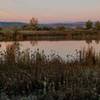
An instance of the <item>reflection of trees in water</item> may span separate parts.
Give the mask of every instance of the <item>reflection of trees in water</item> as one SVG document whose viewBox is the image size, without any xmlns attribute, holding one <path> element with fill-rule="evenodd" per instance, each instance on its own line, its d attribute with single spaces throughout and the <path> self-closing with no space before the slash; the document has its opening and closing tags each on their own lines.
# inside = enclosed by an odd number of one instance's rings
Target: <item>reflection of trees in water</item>
<svg viewBox="0 0 100 100">
<path fill-rule="evenodd" d="M 99 44 L 100 40 L 95 40 L 96 43 Z"/>
<path fill-rule="evenodd" d="M 86 40 L 87 45 L 88 44 L 92 43 L 93 40 Z M 98 40 L 94 40 L 96 44 L 99 44 L 100 40 L 96 39 Z"/>
<path fill-rule="evenodd" d="M 39 42 L 37 41 L 30 41 L 30 43 L 33 47 L 34 46 Z"/>
<path fill-rule="evenodd" d="M 86 40 L 87 45 L 88 44 L 92 43 L 92 40 Z"/>
</svg>

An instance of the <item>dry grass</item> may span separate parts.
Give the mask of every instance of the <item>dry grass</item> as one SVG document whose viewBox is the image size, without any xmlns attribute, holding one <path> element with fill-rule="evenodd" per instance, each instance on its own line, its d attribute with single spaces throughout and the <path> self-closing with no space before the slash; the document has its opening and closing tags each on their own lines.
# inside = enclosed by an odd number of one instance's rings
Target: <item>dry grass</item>
<svg viewBox="0 0 100 100">
<path fill-rule="evenodd" d="M 31 55 L 29 51 L 30 50 L 22 51 L 21 51 L 16 43 L 11 46 L 8 46 L 5 52 L 1 52 L 0 59 L 0 91 L 1 93 L 4 92 L 9 96 L 14 95 L 28 95 L 32 93 L 34 93 L 37 95 L 51 95 L 56 98 L 63 94 L 64 99 L 62 100 L 98 100 L 98 99 L 100 95 L 100 85 L 99 87 L 100 79 L 100 66 L 99 68 L 100 63 L 100 59 L 99 55 L 96 55 L 92 47 L 88 48 L 89 49 L 85 51 L 83 48 L 83 50 L 78 52 L 79 54 L 79 59 L 74 59 L 73 61 L 69 62 L 64 61 L 59 55 L 57 55 L 53 54 L 51 59 L 51 55 L 47 56 L 44 53 L 44 51 L 40 52 L 39 49 L 35 52 L 31 52 Z"/>
</svg>

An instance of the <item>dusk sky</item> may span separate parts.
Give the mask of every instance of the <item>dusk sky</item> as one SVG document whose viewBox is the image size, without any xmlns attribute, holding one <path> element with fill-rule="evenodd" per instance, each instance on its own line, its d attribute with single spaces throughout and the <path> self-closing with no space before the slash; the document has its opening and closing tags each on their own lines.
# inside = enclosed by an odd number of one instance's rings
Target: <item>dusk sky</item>
<svg viewBox="0 0 100 100">
<path fill-rule="evenodd" d="M 0 0 L 0 21 L 23 21 L 27 22 L 33 17 L 38 18 L 39 22 L 41 23 L 48 22 L 46 23 L 57 22 L 66 22 L 81 21 L 85 21 L 89 19 L 94 21 L 96 20 L 100 20 L 100 0 Z"/>
</svg>

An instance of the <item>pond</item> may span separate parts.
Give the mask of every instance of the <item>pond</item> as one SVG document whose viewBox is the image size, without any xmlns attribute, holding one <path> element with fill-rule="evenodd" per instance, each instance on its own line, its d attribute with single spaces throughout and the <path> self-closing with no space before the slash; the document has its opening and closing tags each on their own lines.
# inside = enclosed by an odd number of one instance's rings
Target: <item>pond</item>
<svg viewBox="0 0 100 100">
<path fill-rule="evenodd" d="M 87 49 L 89 47 L 93 47 L 93 48 L 97 54 L 100 52 L 100 43 L 95 41 L 96 40 L 94 40 L 89 43 L 88 43 L 84 40 L 85 41 L 81 40 L 83 41 L 28 41 L 18 42 L 20 45 L 20 49 L 23 50 L 30 49 L 31 52 L 31 50 L 33 51 L 37 51 L 35 50 L 39 49 L 40 53 L 43 49 L 46 55 L 54 54 L 53 53 L 57 54 L 63 58 L 66 59 L 67 55 L 74 55 L 69 57 L 71 58 L 69 59 L 74 59 L 72 58 L 77 56 L 76 55 L 77 51 L 84 50 L 82 49 Z M 1 46 L 0 49 L 1 51 L 5 50 L 7 45 L 10 45 L 14 43 L 12 42 L 0 42 Z"/>
</svg>

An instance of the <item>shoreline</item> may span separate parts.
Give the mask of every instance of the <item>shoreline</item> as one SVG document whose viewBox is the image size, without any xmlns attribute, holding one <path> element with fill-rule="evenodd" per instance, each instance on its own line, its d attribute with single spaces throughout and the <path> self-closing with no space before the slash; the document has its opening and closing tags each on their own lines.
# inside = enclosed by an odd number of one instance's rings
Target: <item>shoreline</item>
<svg viewBox="0 0 100 100">
<path fill-rule="evenodd" d="M 64 31 L 33 31 L 25 30 L 21 30 L 14 32 L 5 32 L 1 31 L 0 34 L 0 41 L 33 41 L 31 40 L 36 41 L 46 41 L 44 40 L 49 41 L 60 41 L 75 40 L 100 40 L 100 31 L 98 30 L 85 30 L 81 29 L 83 30 L 77 29 L 69 29 L 71 30 L 66 31 L 68 30 Z"/>
</svg>

